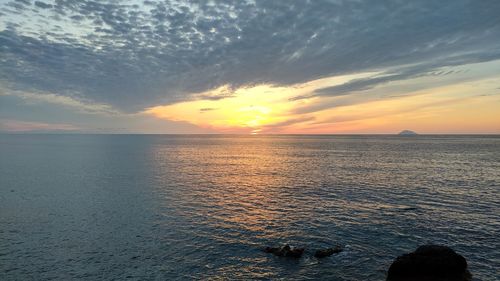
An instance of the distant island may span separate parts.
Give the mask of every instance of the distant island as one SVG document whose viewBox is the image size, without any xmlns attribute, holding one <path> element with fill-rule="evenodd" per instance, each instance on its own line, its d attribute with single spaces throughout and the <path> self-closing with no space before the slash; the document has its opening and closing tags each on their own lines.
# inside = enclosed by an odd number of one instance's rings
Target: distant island
<svg viewBox="0 0 500 281">
<path fill-rule="evenodd" d="M 399 133 L 398 134 L 398 135 L 405 136 L 412 136 L 419 135 L 415 132 L 410 130 L 404 130 Z"/>
</svg>

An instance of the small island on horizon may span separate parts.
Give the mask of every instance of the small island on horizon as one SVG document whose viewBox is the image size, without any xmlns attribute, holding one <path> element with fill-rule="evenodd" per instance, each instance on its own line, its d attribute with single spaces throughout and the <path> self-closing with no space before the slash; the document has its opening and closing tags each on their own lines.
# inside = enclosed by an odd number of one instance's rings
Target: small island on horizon
<svg viewBox="0 0 500 281">
<path fill-rule="evenodd" d="M 414 136 L 419 135 L 415 132 L 410 130 L 404 130 L 400 132 L 399 131 L 398 135 L 403 136 Z"/>
</svg>

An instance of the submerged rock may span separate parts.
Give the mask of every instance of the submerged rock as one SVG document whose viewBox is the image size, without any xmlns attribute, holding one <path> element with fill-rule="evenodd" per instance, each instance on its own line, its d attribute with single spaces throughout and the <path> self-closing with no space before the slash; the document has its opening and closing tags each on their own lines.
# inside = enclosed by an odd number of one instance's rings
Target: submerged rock
<svg viewBox="0 0 500 281">
<path fill-rule="evenodd" d="M 321 249 L 316 251 L 314 255 L 317 258 L 322 258 L 330 256 L 334 254 L 339 253 L 343 251 L 342 247 L 337 245 L 338 246 L 332 247 L 334 248 Z"/>
<path fill-rule="evenodd" d="M 281 247 L 266 247 L 263 252 L 270 253 L 271 253 L 277 256 L 300 258 L 302 255 L 305 249 L 303 248 L 299 248 L 291 247 L 287 244 Z"/>
<path fill-rule="evenodd" d="M 471 275 L 467 268 L 467 263 L 464 257 L 458 254 L 450 248 L 445 246 L 429 245 L 425 245 L 417 248 L 414 252 L 397 257 L 390 267 L 387 276 L 387 281 L 417 281 L 421 280 L 432 281 L 471 281 Z"/>
</svg>

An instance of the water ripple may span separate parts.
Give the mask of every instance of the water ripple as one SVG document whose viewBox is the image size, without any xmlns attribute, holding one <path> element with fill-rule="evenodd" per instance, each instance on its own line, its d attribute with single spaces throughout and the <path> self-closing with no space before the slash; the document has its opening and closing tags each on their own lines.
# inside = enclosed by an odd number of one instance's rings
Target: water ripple
<svg viewBox="0 0 500 281">
<path fill-rule="evenodd" d="M 48 279 L 117 280 L 182 280 L 191 279 L 214 280 L 384 280 L 387 268 L 395 257 L 424 243 L 448 244 L 466 257 L 476 280 L 494 280 L 500 273 L 499 241 L 500 233 L 500 138 L 483 136 L 424 136 L 416 138 L 377 136 L 0 136 L 0 280 Z M 307 247 L 305 255 L 300 261 L 266 255 L 261 247 L 283 243 Z M 345 246 L 344 252 L 321 261 L 313 257 L 314 249 L 338 244 Z"/>
</svg>

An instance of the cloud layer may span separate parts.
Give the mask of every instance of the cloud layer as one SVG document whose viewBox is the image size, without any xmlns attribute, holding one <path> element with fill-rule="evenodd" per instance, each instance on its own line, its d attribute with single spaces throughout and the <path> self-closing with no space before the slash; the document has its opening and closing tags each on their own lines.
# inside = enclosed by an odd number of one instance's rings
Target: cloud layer
<svg viewBox="0 0 500 281">
<path fill-rule="evenodd" d="M 313 92 L 312 96 L 336 96 L 373 87 L 389 81 L 402 80 L 438 72 L 441 67 L 500 59 L 500 1 L 493 0 L 407 1 L 223 1 L 99 1 L 79 0 L 3 1 L 0 5 L 0 83 L 11 90 L 46 93 L 107 105 L 125 112 L 137 112 L 154 105 L 172 103 L 198 98 L 212 99 L 230 97 L 230 93 L 221 97 L 204 97 L 195 94 L 226 85 L 230 90 L 245 85 L 269 84 L 286 86 L 330 76 L 380 70 L 384 75 L 354 81 Z"/>
</svg>

